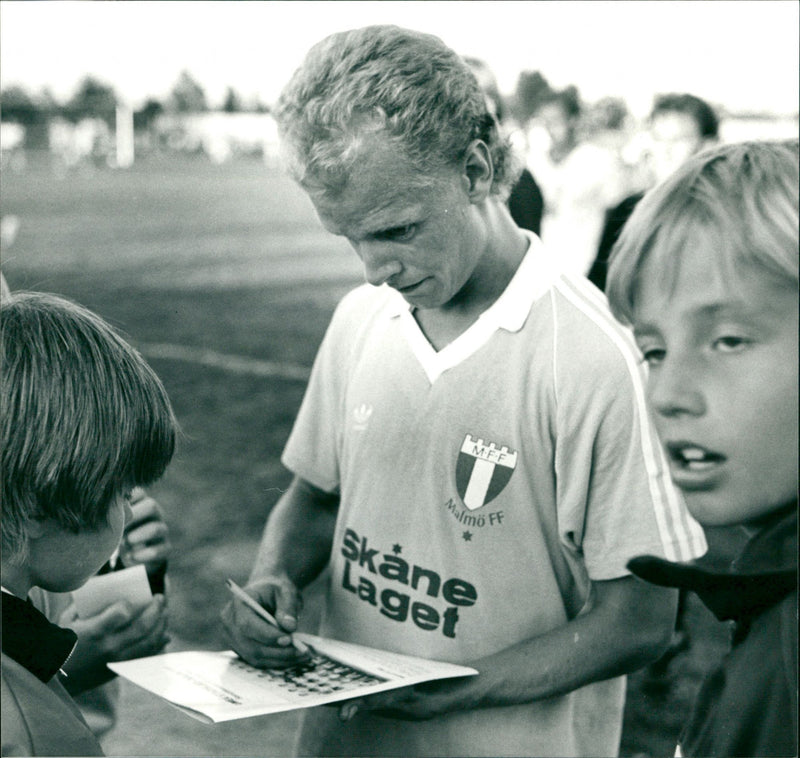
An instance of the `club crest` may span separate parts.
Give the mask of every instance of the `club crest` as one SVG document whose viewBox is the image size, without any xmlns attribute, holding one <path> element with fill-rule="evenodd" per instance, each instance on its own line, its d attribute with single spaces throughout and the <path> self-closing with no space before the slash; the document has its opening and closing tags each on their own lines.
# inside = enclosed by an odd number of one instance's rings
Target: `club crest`
<svg viewBox="0 0 800 758">
<path fill-rule="evenodd" d="M 517 463 L 517 452 L 509 450 L 507 446 L 498 447 L 494 442 L 485 443 L 483 439 L 475 439 L 467 433 L 459 451 L 456 468 L 456 484 L 457 490 L 465 506 L 470 510 L 475 510 L 487 504 L 499 494 L 509 481 Z"/>
</svg>

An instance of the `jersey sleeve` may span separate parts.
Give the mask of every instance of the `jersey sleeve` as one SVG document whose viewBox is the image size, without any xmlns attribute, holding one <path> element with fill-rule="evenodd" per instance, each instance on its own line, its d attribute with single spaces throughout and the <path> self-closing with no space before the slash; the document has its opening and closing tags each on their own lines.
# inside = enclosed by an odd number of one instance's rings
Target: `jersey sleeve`
<svg viewBox="0 0 800 758">
<path fill-rule="evenodd" d="M 582 554 L 590 578 L 601 581 L 627 575 L 627 560 L 644 553 L 681 561 L 697 557 L 707 550 L 702 528 L 689 514 L 680 494 L 671 482 L 666 462 L 645 400 L 645 375 L 630 334 L 610 317 L 601 295 L 587 283 L 566 281 L 561 290 L 558 330 L 559 353 L 556 357 L 557 430 L 556 464 L 558 508 L 561 536 L 568 548 Z"/>
<path fill-rule="evenodd" d="M 340 437 L 342 426 L 347 378 L 358 339 L 369 321 L 364 309 L 372 293 L 363 285 L 346 296 L 337 307 L 315 358 L 307 388 L 281 459 L 283 464 L 296 475 L 327 492 L 338 492 L 340 483 Z"/>
</svg>

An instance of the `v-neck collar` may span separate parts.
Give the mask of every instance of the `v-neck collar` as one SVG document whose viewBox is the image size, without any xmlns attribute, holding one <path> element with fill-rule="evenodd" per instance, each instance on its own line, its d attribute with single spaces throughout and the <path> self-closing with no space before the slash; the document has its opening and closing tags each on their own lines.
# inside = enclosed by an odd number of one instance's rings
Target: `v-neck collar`
<svg viewBox="0 0 800 758">
<path fill-rule="evenodd" d="M 438 351 L 431 344 L 416 321 L 409 305 L 398 292 L 393 291 L 388 313 L 389 317 L 400 319 L 402 331 L 412 351 L 424 370 L 430 382 L 434 383 L 444 372 L 458 365 L 475 353 L 500 329 L 510 332 L 518 332 L 524 324 L 532 306 L 550 287 L 557 273 L 549 262 L 541 242 L 535 234 L 523 230 L 529 240 L 529 247 L 517 270 L 504 291 L 492 305 L 488 308 L 458 337 Z"/>
</svg>

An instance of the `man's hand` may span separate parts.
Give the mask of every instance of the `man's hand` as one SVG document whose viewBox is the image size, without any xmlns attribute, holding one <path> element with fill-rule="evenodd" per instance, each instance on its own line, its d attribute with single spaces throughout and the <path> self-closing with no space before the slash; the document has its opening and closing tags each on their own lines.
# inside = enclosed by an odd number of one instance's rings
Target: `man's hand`
<svg viewBox="0 0 800 758">
<path fill-rule="evenodd" d="M 166 601 L 164 595 L 155 595 L 147 607 L 133 614 L 125 601 L 116 602 L 97 615 L 86 619 L 79 618 L 74 604 L 70 605 L 59 618 L 59 625 L 73 629 L 78 636 L 78 641 L 72 654 L 64 666 L 67 677 L 64 683 L 70 693 L 75 694 L 99 685 L 112 678 L 114 674 L 105 666 L 108 662 L 132 659 L 159 653 L 170 640 L 167 631 L 167 614 Z"/>
<path fill-rule="evenodd" d="M 384 717 L 413 721 L 426 720 L 454 710 L 461 710 L 469 707 L 466 703 L 466 692 L 464 686 L 471 677 L 433 681 L 380 693 L 363 698 L 352 699 L 342 704 L 339 709 L 339 716 L 342 721 L 350 721 L 358 712 L 369 711 Z"/>
<path fill-rule="evenodd" d="M 235 598 L 222 609 L 221 617 L 225 632 L 231 647 L 246 661 L 252 665 L 263 668 L 284 668 L 305 660 L 308 656 L 299 653 L 292 644 L 291 633 L 297 629 L 298 616 L 302 608 L 302 598 L 296 586 L 288 578 L 263 580 L 249 584 L 243 589 L 273 615 L 281 628 L 277 628 L 257 615 L 251 608 Z"/>
</svg>

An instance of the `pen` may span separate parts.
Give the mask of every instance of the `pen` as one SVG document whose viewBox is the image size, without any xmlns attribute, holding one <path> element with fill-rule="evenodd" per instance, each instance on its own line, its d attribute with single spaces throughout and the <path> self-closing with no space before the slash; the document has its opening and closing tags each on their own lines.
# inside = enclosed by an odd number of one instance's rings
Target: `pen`
<svg viewBox="0 0 800 758">
<path fill-rule="evenodd" d="M 260 617 L 276 628 L 280 630 L 281 628 L 274 616 L 270 613 L 232 580 L 229 577 L 226 581 L 227 586 L 234 596 L 244 603 Z M 299 653 L 304 654 L 309 652 L 308 646 L 292 636 L 292 644 Z"/>
</svg>

